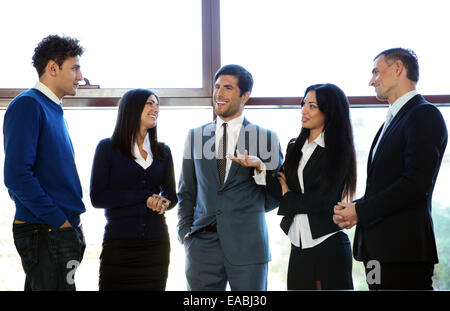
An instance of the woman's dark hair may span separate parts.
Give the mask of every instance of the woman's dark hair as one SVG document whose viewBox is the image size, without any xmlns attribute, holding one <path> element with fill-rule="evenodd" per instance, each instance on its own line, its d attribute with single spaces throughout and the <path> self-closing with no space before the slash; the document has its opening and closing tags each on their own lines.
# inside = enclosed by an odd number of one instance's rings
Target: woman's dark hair
<svg viewBox="0 0 450 311">
<path fill-rule="evenodd" d="M 344 92 L 338 86 L 331 84 L 317 84 L 308 87 L 303 98 L 311 91 L 315 91 L 317 102 L 319 109 L 325 116 L 324 134 L 325 145 L 326 169 L 322 172 L 318 172 L 318 177 L 325 187 L 330 186 L 337 186 L 334 181 L 340 176 L 345 175 L 345 178 L 342 198 L 350 199 L 355 195 L 357 177 L 356 173 L 356 158 L 353 137 L 352 125 L 351 125 L 348 100 Z M 286 155 L 285 173 L 289 181 L 297 178 L 297 169 L 301 154 L 301 150 L 306 140 L 309 136 L 310 130 L 306 128 L 302 128 L 299 135 L 296 140 L 293 151 Z M 303 108 L 304 102 L 301 103 Z"/>
<path fill-rule="evenodd" d="M 135 158 L 132 153 L 132 147 L 137 138 L 137 134 L 140 128 L 141 116 L 143 110 L 149 97 L 153 95 L 156 97 L 159 104 L 159 97 L 153 92 L 146 89 L 134 89 L 126 92 L 122 97 L 119 104 L 117 119 L 113 135 L 112 136 L 112 146 L 114 150 L 127 157 L 134 160 Z M 150 148 L 154 159 L 161 160 L 165 159 L 165 151 L 164 144 L 157 141 L 157 127 L 156 126 L 148 130 L 150 142 Z"/>
<path fill-rule="evenodd" d="M 65 36 L 61 37 L 57 35 L 49 35 L 42 40 L 34 50 L 34 54 L 32 58 L 32 65 L 36 68 L 39 78 L 45 73 L 45 69 L 49 61 L 52 60 L 56 62 L 60 68 L 64 62 L 67 58 L 72 57 L 81 56 L 84 51 L 83 47 L 79 45 L 79 40 Z"/>
</svg>

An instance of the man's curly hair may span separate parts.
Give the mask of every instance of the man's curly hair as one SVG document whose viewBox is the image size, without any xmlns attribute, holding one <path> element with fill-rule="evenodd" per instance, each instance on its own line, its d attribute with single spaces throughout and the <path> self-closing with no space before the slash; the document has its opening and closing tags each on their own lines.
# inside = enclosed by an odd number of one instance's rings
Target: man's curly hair
<svg viewBox="0 0 450 311">
<path fill-rule="evenodd" d="M 55 61 L 60 68 L 64 62 L 67 58 L 72 57 L 80 56 L 84 53 L 84 48 L 79 44 L 79 40 L 77 39 L 64 36 L 53 35 L 49 35 L 41 41 L 35 49 L 34 54 L 32 58 L 32 64 L 36 69 L 40 78 L 44 74 L 46 66 L 50 60 Z"/>
</svg>

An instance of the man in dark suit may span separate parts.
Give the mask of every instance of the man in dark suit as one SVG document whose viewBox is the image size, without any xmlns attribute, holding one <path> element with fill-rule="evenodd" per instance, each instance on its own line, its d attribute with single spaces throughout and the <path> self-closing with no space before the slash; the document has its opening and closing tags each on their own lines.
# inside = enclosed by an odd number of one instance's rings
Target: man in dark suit
<svg viewBox="0 0 450 311">
<path fill-rule="evenodd" d="M 259 178 L 265 179 L 265 173 L 270 174 L 269 170 L 278 170 L 282 162 L 282 153 L 276 134 L 248 122 L 242 113 L 252 89 L 253 79 L 250 73 L 239 65 L 228 65 L 223 67 L 216 73 L 213 98 L 215 112 L 218 117 L 215 121 L 190 131 L 186 142 L 178 193 L 178 227 L 179 240 L 184 244 L 186 252 L 186 274 L 188 290 L 225 290 L 228 281 L 232 290 L 266 290 L 268 263 L 270 256 L 265 213 L 279 206 L 277 200 L 268 194 L 265 187 L 257 184 Z M 265 165 L 254 168 L 243 166 L 225 157 L 226 154 L 235 155 L 245 154 L 250 160 L 260 158 Z"/>
<path fill-rule="evenodd" d="M 343 228 L 350 228 L 357 223 L 353 248 L 355 260 L 363 261 L 366 268 L 367 280 L 370 289 L 431 290 L 434 267 L 438 260 L 431 213 L 432 194 L 447 142 L 447 132 L 445 122 L 439 110 L 417 93 L 416 89 L 419 73 L 417 58 L 413 51 L 400 48 L 395 48 L 384 51 L 375 57 L 370 85 L 374 87 L 378 100 L 389 101 L 388 119 L 378 132 L 373 141 L 368 161 L 366 188 L 364 196 L 352 203 L 339 203 L 335 208 L 334 222 Z"/>
</svg>

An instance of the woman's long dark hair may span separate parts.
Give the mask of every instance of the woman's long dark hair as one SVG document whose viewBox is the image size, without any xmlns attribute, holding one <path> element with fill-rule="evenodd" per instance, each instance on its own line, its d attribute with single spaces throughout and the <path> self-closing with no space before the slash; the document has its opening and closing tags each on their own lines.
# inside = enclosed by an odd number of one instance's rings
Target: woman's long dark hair
<svg viewBox="0 0 450 311">
<path fill-rule="evenodd" d="M 141 119 L 141 115 L 148 99 L 152 95 L 154 95 L 159 103 L 159 97 L 153 92 L 146 89 L 132 89 L 134 90 L 127 91 L 120 100 L 116 124 L 112 137 L 112 146 L 114 150 L 127 157 L 134 160 L 135 158 L 132 153 L 132 147 L 137 138 L 137 134 L 140 128 Z M 157 142 L 157 127 L 156 126 L 148 130 L 150 142 L 150 148 L 154 159 L 161 160 L 165 159 L 165 151 L 164 144 Z"/>
<path fill-rule="evenodd" d="M 325 117 L 324 133 L 325 147 L 324 155 L 326 158 L 326 169 L 322 172 L 318 172 L 318 177 L 323 187 L 336 186 L 335 182 L 338 177 L 344 175 L 345 177 L 342 197 L 351 200 L 355 193 L 357 176 L 356 167 L 356 158 L 353 137 L 353 133 L 350 118 L 349 105 L 348 100 L 344 92 L 338 86 L 331 84 L 318 84 L 308 87 L 305 91 L 304 99 L 309 91 L 315 91 L 318 107 Z M 301 150 L 310 133 L 310 129 L 302 128 L 299 135 L 295 141 L 293 149 L 286 156 L 285 171 L 288 181 L 298 179 L 297 172 L 298 165 L 301 155 Z M 304 103 L 302 100 L 302 108 Z"/>
</svg>

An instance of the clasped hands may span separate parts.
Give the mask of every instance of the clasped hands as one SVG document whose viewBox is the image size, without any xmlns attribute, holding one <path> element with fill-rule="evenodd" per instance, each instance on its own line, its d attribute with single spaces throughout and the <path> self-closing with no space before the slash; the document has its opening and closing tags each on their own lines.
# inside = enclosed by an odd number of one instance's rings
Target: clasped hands
<svg viewBox="0 0 450 311">
<path fill-rule="evenodd" d="M 170 204 L 172 202 L 159 194 L 154 194 L 150 197 L 148 197 L 146 204 L 149 209 L 158 213 L 159 214 L 164 214 Z"/>
<path fill-rule="evenodd" d="M 334 210 L 333 221 L 336 224 L 341 228 L 350 229 L 358 222 L 358 217 L 356 213 L 355 204 L 355 203 L 342 202 L 338 202 L 338 204 L 334 206 Z"/>
</svg>

